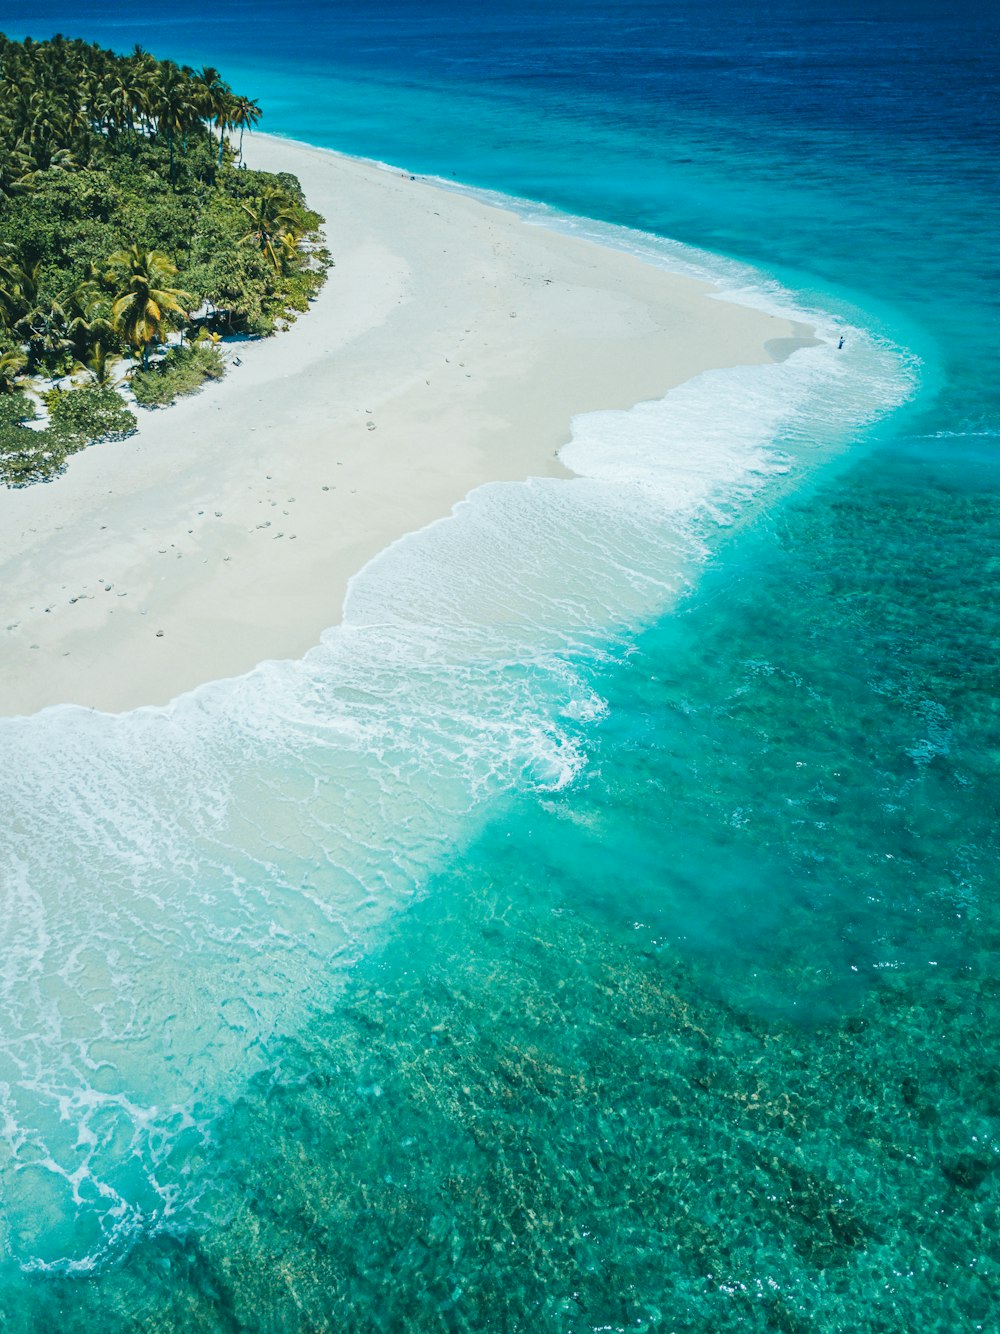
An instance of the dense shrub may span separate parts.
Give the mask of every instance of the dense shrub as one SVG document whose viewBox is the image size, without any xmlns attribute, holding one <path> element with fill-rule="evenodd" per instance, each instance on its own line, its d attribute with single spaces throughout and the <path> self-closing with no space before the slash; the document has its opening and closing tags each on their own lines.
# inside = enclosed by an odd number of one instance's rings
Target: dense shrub
<svg viewBox="0 0 1000 1334">
<path fill-rule="evenodd" d="M 137 371 L 132 378 L 132 388 L 137 402 L 146 407 L 164 406 L 173 402 L 178 396 L 197 391 L 208 380 L 215 380 L 223 377 L 225 365 L 221 354 L 216 346 L 201 344 L 172 348 L 161 361 L 144 371 Z"/>
<path fill-rule="evenodd" d="M 67 454 L 97 441 L 124 439 L 136 431 L 136 417 L 113 389 L 90 385 L 59 394 L 50 405 L 51 423 L 49 430 L 63 441 Z"/>
<path fill-rule="evenodd" d="M 50 430 L 36 432 L 20 424 L 0 424 L 0 483 L 10 487 L 24 486 L 31 483 L 50 479 L 64 470 L 67 452 L 64 441 Z"/>
<path fill-rule="evenodd" d="M 0 428 L 16 425 L 24 421 L 32 420 L 36 415 L 33 403 L 23 392 L 13 392 L 6 394 L 0 394 Z"/>
<path fill-rule="evenodd" d="M 92 443 L 125 438 L 136 430 L 136 418 L 114 390 L 95 386 L 85 387 L 47 396 L 51 419 L 46 430 L 34 430 L 19 423 L 34 416 L 33 405 L 20 394 L 0 397 L 0 484 L 16 487 L 53 478 L 64 470 L 67 457 Z"/>
</svg>

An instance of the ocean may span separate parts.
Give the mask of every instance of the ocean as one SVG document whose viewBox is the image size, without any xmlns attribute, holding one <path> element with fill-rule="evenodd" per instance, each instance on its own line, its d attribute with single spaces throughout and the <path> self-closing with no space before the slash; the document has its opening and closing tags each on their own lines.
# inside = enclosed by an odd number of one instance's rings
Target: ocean
<svg viewBox="0 0 1000 1334">
<path fill-rule="evenodd" d="M 1000 1328 L 998 705 L 1000 490 L 996 225 L 1000 156 L 996 9 L 985 5 L 649 3 L 516 0 L 499 10 L 450 2 L 177 4 L 124 15 L 116 5 L 39 3 L 0 11 L 8 36 L 65 34 L 217 68 L 265 108 L 261 129 L 373 159 L 513 202 L 526 216 L 718 281 L 731 297 L 811 321 L 827 342 L 773 367 L 710 373 L 651 405 L 577 418 L 564 457 L 579 478 L 480 488 L 450 519 L 391 547 L 352 582 L 343 619 L 301 663 L 273 663 L 155 709 L 111 717 L 68 708 L 1 723 L 0 1327 L 6 1330 L 890 1331 Z"/>
</svg>

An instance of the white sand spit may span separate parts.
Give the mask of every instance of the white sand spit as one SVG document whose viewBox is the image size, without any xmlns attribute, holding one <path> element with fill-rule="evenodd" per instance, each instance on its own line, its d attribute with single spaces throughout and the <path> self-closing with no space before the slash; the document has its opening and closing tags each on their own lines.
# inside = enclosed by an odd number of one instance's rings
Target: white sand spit
<svg viewBox="0 0 1000 1334">
<path fill-rule="evenodd" d="M 299 657 L 338 619 L 348 579 L 391 541 L 444 515 L 479 483 L 562 473 L 557 457 L 575 413 L 650 400 L 707 368 L 768 361 L 766 342 L 799 334 L 788 321 L 708 297 L 705 284 L 667 273 L 626 254 L 521 222 L 516 216 L 426 182 L 311 147 L 257 134 L 248 153 L 252 166 L 297 173 L 311 205 L 322 213 L 336 266 L 313 308 L 284 335 L 239 347 L 241 362 L 220 382 L 162 412 L 140 412 L 140 432 L 127 442 L 96 446 L 71 460 L 67 474 L 53 483 L 0 494 L 0 712 L 13 715 L 68 702 L 114 711 L 163 702 L 205 681 L 244 673 L 263 659 Z"/>
</svg>

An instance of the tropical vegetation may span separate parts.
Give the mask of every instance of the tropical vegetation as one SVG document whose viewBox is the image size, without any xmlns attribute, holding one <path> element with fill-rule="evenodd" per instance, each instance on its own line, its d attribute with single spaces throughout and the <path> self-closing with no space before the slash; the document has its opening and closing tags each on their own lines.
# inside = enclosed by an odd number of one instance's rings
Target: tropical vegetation
<svg viewBox="0 0 1000 1334">
<path fill-rule="evenodd" d="M 224 374 L 225 364 L 217 347 L 210 342 L 197 342 L 193 345 L 172 347 L 163 358 L 147 370 L 139 371 L 132 377 L 131 386 L 136 401 L 144 407 L 167 406 L 179 396 L 197 390 L 205 381 L 219 379 Z"/>
<path fill-rule="evenodd" d="M 323 219 L 308 208 L 296 177 L 249 170 L 242 161 L 243 135 L 261 119 L 258 103 L 232 90 L 215 68 L 193 69 L 153 57 L 138 46 L 128 56 L 60 36 L 44 42 L 15 42 L 0 34 L 0 396 L 18 404 L 0 413 L 0 480 L 13 484 L 53 475 L 79 445 L 80 433 L 58 429 L 53 407 L 45 430 L 26 423 L 48 384 L 86 382 L 135 421 L 119 395 L 127 376 L 140 403 L 161 404 L 221 373 L 222 359 L 211 343 L 222 335 L 267 335 L 305 309 L 323 281 L 329 261 L 318 231 Z M 120 435 L 129 428 L 123 417 L 109 430 L 92 413 L 98 398 L 90 393 L 75 411 L 92 417 L 93 439 Z M 176 344 L 199 336 L 197 350 Z"/>
<path fill-rule="evenodd" d="M 97 441 L 124 439 L 136 431 L 136 417 L 114 389 L 88 383 L 69 392 L 51 391 L 46 396 L 50 422 L 41 430 L 32 425 L 37 415 L 33 401 L 19 389 L 0 398 L 0 483 L 13 487 L 48 479 L 62 471 L 69 456 Z"/>
</svg>

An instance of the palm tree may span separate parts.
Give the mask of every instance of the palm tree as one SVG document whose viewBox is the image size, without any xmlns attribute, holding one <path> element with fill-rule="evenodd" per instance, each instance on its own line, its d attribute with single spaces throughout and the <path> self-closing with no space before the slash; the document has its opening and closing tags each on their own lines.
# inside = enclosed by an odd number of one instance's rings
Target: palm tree
<svg viewBox="0 0 1000 1334">
<path fill-rule="evenodd" d="M 241 95 L 236 95 L 233 100 L 230 113 L 232 127 L 240 129 L 239 152 L 239 159 L 242 164 L 243 152 L 243 137 L 246 130 L 251 129 L 260 121 L 262 113 L 259 104 L 255 101 Z"/>
<path fill-rule="evenodd" d="M 0 353 L 0 394 L 9 394 L 14 392 L 17 387 L 16 378 L 25 369 L 26 359 L 24 354 L 19 348 Z"/>
<path fill-rule="evenodd" d="M 254 243 L 270 261 L 276 272 L 281 272 L 283 267 L 283 253 L 287 256 L 290 241 L 292 249 L 304 233 L 304 228 L 301 211 L 292 199 L 277 187 L 268 187 L 255 198 L 249 201 L 241 201 L 240 207 L 251 222 L 251 230 L 240 240 L 245 244 Z"/>
<path fill-rule="evenodd" d="M 114 328 L 110 299 L 101 285 L 101 276 L 93 265 L 88 265 L 87 275 L 83 281 L 65 295 L 63 302 L 67 317 L 67 333 L 72 343 L 74 354 L 81 363 L 89 365 L 88 357 L 95 346 L 102 345 L 106 348 L 114 341 Z"/>
<path fill-rule="evenodd" d="M 20 173 L 17 167 L 16 161 L 5 145 L 0 147 L 0 197 L 10 194 L 16 180 Z M 0 128 L 0 133 L 4 132 Z"/>
<path fill-rule="evenodd" d="M 0 323 L 10 328 L 19 316 L 21 304 L 20 288 L 23 272 L 19 257 L 11 244 L 2 244 L 0 248 Z"/>
<path fill-rule="evenodd" d="M 41 272 L 41 262 L 30 265 L 21 261 L 8 245 L 0 255 L 0 321 L 12 330 L 37 307 Z"/>
<path fill-rule="evenodd" d="M 159 75 L 158 63 L 152 55 L 136 43 L 131 55 L 126 60 L 127 76 L 136 93 L 134 112 L 138 116 L 143 133 L 148 134 L 152 128 L 150 119 Z"/>
<path fill-rule="evenodd" d="M 106 94 L 106 105 L 111 117 L 114 135 L 126 131 L 133 156 L 135 152 L 135 124 L 145 105 L 146 87 L 137 67 L 130 62 L 122 62 L 114 75 Z"/>
<path fill-rule="evenodd" d="M 224 158 L 225 146 L 227 133 L 236 127 L 235 114 L 236 100 L 227 86 L 224 96 L 218 102 L 215 118 L 215 124 L 219 138 L 217 165 L 221 168 Z"/>
<path fill-rule="evenodd" d="M 32 370 L 44 363 L 50 364 L 63 362 L 72 345 L 67 332 L 67 314 L 57 299 L 45 299 L 36 293 L 28 307 L 14 325 L 14 331 L 27 347 L 29 366 Z"/>
<path fill-rule="evenodd" d="M 161 63 L 151 94 L 151 108 L 156 122 L 157 134 L 164 134 L 168 144 L 170 181 L 174 183 L 174 152 L 176 136 L 180 135 L 185 143 L 188 130 L 198 123 L 200 114 L 190 76 L 172 62 Z"/>
<path fill-rule="evenodd" d="M 148 368 L 149 349 L 152 343 L 159 340 L 187 314 L 186 305 L 192 300 L 187 292 L 168 285 L 179 270 L 165 254 L 155 251 L 143 252 L 134 244 L 129 250 L 117 252 L 110 257 L 106 280 L 119 292 L 112 305 L 112 324 L 134 349 L 142 351 L 144 369 Z"/>
<path fill-rule="evenodd" d="M 94 377 L 94 382 L 102 388 L 110 386 L 114 383 L 113 364 L 110 358 L 110 350 L 105 342 L 97 341 L 92 346 L 83 363 Z"/>
<path fill-rule="evenodd" d="M 218 132 L 219 139 L 218 162 L 222 164 L 225 133 L 230 126 L 230 109 L 233 99 L 230 87 L 223 79 L 219 71 L 213 67 L 203 67 L 192 79 L 194 97 L 206 126 L 210 152 L 212 148 L 213 124 Z"/>
</svg>

